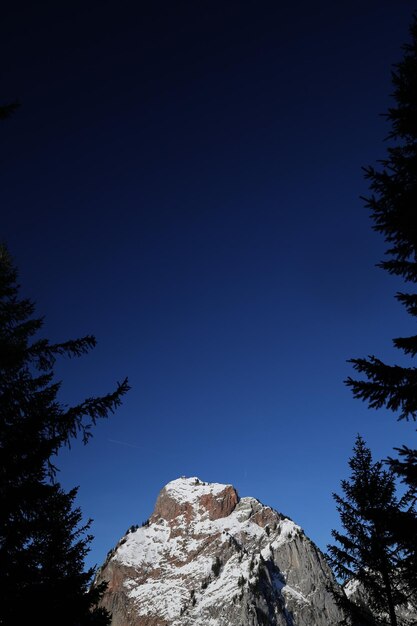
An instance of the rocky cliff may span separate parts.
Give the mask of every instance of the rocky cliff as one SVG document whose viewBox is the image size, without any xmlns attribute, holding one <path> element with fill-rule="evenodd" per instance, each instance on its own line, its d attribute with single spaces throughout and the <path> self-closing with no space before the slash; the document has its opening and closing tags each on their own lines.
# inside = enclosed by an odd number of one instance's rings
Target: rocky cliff
<svg viewBox="0 0 417 626">
<path fill-rule="evenodd" d="M 113 614 L 112 626 L 335 626 L 344 619 L 326 588 L 335 583 L 323 555 L 294 522 L 251 497 L 240 498 L 231 485 L 201 482 L 198 478 L 181 478 L 167 484 L 160 493 L 152 517 L 143 527 L 135 528 L 120 540 L 99 572 L 98 581 L 105 580 L 109 585 L 102 604 Z"/>
</svg>

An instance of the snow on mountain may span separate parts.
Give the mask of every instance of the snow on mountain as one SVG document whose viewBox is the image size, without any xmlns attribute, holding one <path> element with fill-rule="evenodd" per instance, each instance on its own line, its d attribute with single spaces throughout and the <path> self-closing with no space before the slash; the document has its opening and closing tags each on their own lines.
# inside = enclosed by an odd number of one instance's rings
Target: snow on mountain
<svg viewBox="0 0 417 626">
<path fill-rule="evenodd" d="M 98 581 L 108 581 L 108 588 L 102 604 L 112 612 L 112 626 L 258 626 L 263 624 L 294 626 L 334 626 L 342 621 L 342 616 L 327 588 L 334 580 L 322 554 L 297 524 L 251 497 L 239 498 L 234 486 L 203 482 L 195 477 L 183 477 L 168 483 L 159 494 L 153 515 L 145 525 L 124 536 L 110 553 L 98 576 Z"/>
</svg>

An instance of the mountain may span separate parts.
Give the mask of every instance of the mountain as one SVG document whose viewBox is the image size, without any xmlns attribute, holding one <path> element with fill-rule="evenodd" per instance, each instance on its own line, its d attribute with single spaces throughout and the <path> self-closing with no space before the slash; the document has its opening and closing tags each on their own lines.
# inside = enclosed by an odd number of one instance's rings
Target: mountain
<svg viewBox="0 0 417 626">
<path fill-rule="evenodd" d="M 108 586 L 102 603 L 113 615 L 112 626 L 334 626 L 342 622 L 343 617 L 327 587 L 336 584 L 322 553 L 293 521 L 251 497 L 239 498 L 234 486 L 203 482 L 197 478 L 183 478 L 168 483 L 159 494 L 152 517 L 141 527 L 132 527 L 109 554 L 98 574 L 97 581 L 107 580 Z"/>
</svg>

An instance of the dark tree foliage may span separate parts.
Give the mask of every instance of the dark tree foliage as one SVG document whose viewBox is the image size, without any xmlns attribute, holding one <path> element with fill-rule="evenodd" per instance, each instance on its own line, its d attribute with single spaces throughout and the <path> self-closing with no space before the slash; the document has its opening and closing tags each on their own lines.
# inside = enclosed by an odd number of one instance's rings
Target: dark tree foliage
<svg viewBox="0 0 417 626">
<path fill-rule="evenodd" d="M 392 127 L 388 138 L 393 144 L 388 148 L 386 158 L 381 161 L 379 169 L 369 167 L 365 169 L 372 194 L 366 201 L 366 206 L 370 209 L 375 229 L 383 235 L 387 244 L 386 258 L 378 265 L 389 273 L 400 277 L 411 286 L 417 284 L 417 14 L 414 14 L 410 30 L 411 40 L 404 48 L 403 60 L 395 65 L 392 79 L 394 88 L 393 95 L 395 106 L 389 109 L 386 117 Z M 399 419 L 417 420 L 417 368 L 412 364 L 408 367 L 385 363 L 372 354 L 367 358 L 351 360 L 356 371 L 363 376 L 360 381 L 349 377 L 346 382 L 352 389 L 354 396 L 367 402 L 370 408 L 386 408 L 396 413 Z M 412 595 L 417 598 L 417 544 L 414 514 L 403 520 L 388 520 L 398 545 L 402 546 L 404 557 L 398 573 Z M 407 488 L 417 493 L 417 450 L 404 445 L 397 450 L 399 457 L 387 459 L 391 470 L 402 479 Z M 417 334 L 409 337 L 398 337 L 393 340 L 394 346 L 413 360 L 417 354 Z M 415 290 L 401 291 L 395 295 L 412 317 L 417 317 L 417 294 Z"/>
<path fill-rule="evenodd" d="M 362 607 L 349 601 L 345 594 L 338 594 L 339 604 L 349 611 L 355 623 L 379 623 L 381 615 L 388 615 L 391 626 L 397 626 L 396 608 L 410 601 L 409 587 L 405 584 L 402 574 L 403 564 L 409 557 L 409 550 L 398 538 L 397 528 L 402 527 L 417 535 L 417 526 L 414 505 L 414 499 L 409 491 L 399 498 L 396 494 L 395 474 L 389 469 L 384 469 L 383 461 L 374 462 L 370 451 L 362 438 L 358 435 L 349 465 L 351 472 L 349 479 L 341 482 L 343 496 L 333 494 L 336 503 L 344 533 L 333 530 L 332 535 L 337 544 L 328 546 L 328 561 L 340 580 L 356 584 L 359 583 L 366 597 L 366 604 Z"/>
<path fill-rule="evenodd" d="M 96 606 L 104 588 L 90 588 L 94 570 L 84 571 L 84 561 L 92 537 L 87 532 L 91 523 L 81 524 L 81 511 L 74 506 L 75 490 L 66 493 L 54 479 L 55 471 L 52 460 L 61 447 L 79 434 L 86 443 L 96 421 L 114 411 L 128 387 L 126 379 L 114 392 L 102 397 L 87 399 L 79 405 L 68 408 L 58 401 L 60 383 L 55 381 L 53 367 L 57 356 L 79 356 L 88 352 L 96 344 L 93 336 L 54 345 L 46 339 L 34 339 L 42 325 L 42 320 L 34 317 L 34 304 L 26 299 L 20 299 L 16 271 L 6 249 L 0 246 L 0 560 L 0 587 L 3 595 L 0 604 L 0 625 L 5 626 L 37 622 L 47 625 L 79 626 L 92 624 L 103 626 L 109 623 L 109 614 Z"/>
<path fill-rule="evenodd" d="M 4 105 L 0 105 L 0 120 L 4 120 L 10 117 L 19 107 L 20 106 L 18 101 L 14 101 Z"/>
<path fill-rule="evenodd" d="M 394 66 L 392 78 L 394 88 L 393 95 L 395 103 L 385 116 L 392 126 L 389 138 L 393 144 L 387 151 L 387 157 L 380 162 L 380 168 L 369 167 L 364 170 L 370 182 L 371 196 L 365 200 L 374 223 L 374 229 L 383 235 L 388 245 L 386 253 L 387 258 L 377 265 L 392 274 L 399 276 L 407 283 L 417 284 L 417 15 L 414 15 L 411 27 L 411 42 L 404 46 L 404 56 L 401 62 Z M 396 413 L 399 419 L 417 420 L 417 368 L 388 364 L 372 355 L 367 358 L 351 359 L 354 369 L 364 377 L 360 380 L 347 379 L 347 385 L 352 388 L 354 396 L 367 402 L 369 407 L 378 409 L 384 407 Z M 399 459 L 392 461 L 395 471 L 404 477 L 409 485 L 417 486 L 416 450 L 411 450 L 404 446 L 399 451 Z M 413 359 L 417 353 L 417 334 L 409 337 L 399 337 L 393 340 L 394 346 Z M 399 292 L 395 297 L 403 304 L 410 315 L 417 317 L 417 292 Z"/>
</svg>

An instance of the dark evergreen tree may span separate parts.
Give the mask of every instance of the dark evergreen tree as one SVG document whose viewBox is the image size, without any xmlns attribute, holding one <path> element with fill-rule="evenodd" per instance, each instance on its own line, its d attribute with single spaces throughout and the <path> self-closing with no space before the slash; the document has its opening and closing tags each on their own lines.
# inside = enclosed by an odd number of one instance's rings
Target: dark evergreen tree
<svg viewBox="0 0 417 626">
<path fill-rule="evenodd" d="M 365 200 L 374 223 L 374 229 L 383 235 L 387 244 L 386 259 L 378 264 L 381 268 L 401 278 L 411 286 L 417 284 L 417 14 L 414 14 L 410 30 L 411 40 L 404 48 L 404 57 L 395 67 L 392 75 L 394 106 L 389 109 L 386 117 L 392 128 L 388 138 L 392 143 L 378 168 L 369 167 L 364 170 L 370 183 L 371 196 Z M 352 389 L 354 396 L 367 402 L 370 408 L 386 408 L 394 412 L 399 419 L 417 420 L 417 369 L 413 363 L 417 350 L 417 335 L 407 337 L 398 337 L 393 340 L 394 346 L 410 358 L 409 366 L 385 363 L 374 355 L 351 360 L 356 371 L 363 376 L 359 380 L 349 377 L 346 382 Z M 405 519 L 394 519 L 385 521 L 392 524 L 391 531 L 395 536 L 398 545 L 402 546 L 404 558 L 399 572 L 410 593 L 417 598 L 417 538 L 415 517 L 411 514 Z M 404 445 L 396 451 L 399 457 L 387 459 L 391 469 L 402 479 L 407 489 L 412 489 L 417 495 L 417 450 Z M 403 304 L 410 315 L 417 318 L 417 293 L 412 287 L 396 294 L 396 298 Z"/>
<path fill-rule="evenodd" d="M 2 591 L 0 606 L 0 625 L 6 626 L 39 621 L 44 625 L 80 626 L 90 624 L 101 626 L 109 623 L 109 614 L 96 606 L 104 588 L 89 588 L 94 570 L 84 571 L 84 560 L 92 537 L 87 534 L 90 523 L 81 524 L 81 511 L 74 506 L 75 490 L 66 493 L 54 479 L 55 471 L 52 460 L 62 446 L 79 435 L 87 443 L 97 419 L 105 417 L 117 407 L 128 388 L 126 379 L 114 392 L 102 397 L 87 399 L 77 406 L 67 407 L 58 401 L 60 383 L 55 381 L 53 367 L 57 356 L 80 356 L 95 346 L 95 339 L 91 336 L 54 345 L 46 339 L 34 339 L 42 325 L 42 320 L 34 317 L 34 304 L 26 299 L 20 299 L 16 271 L 6 249 L 0 246 L 0 552 L 0 587 Z"/>
<path fill-rule="evenodd" d="M 411 492 L 406 492 L 400 499 L 396 494 L 395 474 L 380 461 L 374 462 L 370 451 L 362 438 L 358 435 L 349 465 L 351 471 L 350 478 L 341 482 L 344 496 L 333 494 L 336 503 L 344 533 L 333 530 L 332 535 L 338 544 L 328 546 L 328 560 L 336 575 L 342 581 L 358 582 L 366 597 L 365 607 L 352 603 L 345 594 L 339 594 L 337 598 L 342 606 L 352 615 L 354 623 L 376 624 L 384 622 L 384 615 L 389 617 L 389 623 L 393 626 L 397 626 L 396 608 L 410 601 L 409 590 L 403 579 L 402 570 L 404 560 L 408 558 L 408 550 L 398 540 L 395 528 L 402 525 L 416 533 L 417 527 L 415 520 L 414 501 Z"/>
<path fill-rule="evenodd" d="M 19 103 L 17 100 L 4 105 L 0 105 L 0 120 L 4 120 L 10 117 L 19 107 Z"/>
<path fill-rule="evenodd" d="M 415 14 L 411 27 L 411 42 L 404 46 L 404 56 L 402 61 L 394 66 L 393 79 L 395 106 L 389 109 L 386 116 L 391 125 L 390 139 L 393 145 L 388 149 L 386 158 L 380 162 L 380 168 L 369 167 L 364 170 L 369 181 L 372 194 L 366 201 L 366 206 L 370 209 L 375 231 L 382 233 L 389 247 L 386 252 L 388 258 L 378 264 L 381 268 L 411 284 L 417 284 L 417 18 Z M 364 376 L 361 380 L 347 379 L 347 385 L 352 388 L 354 396 L 367 402 L 371 408 L 385 407 L 395 412 L 399 419 L 417 420 L 417 368 L 413 366 L 407 367 L 385 363 L 375 356 L 351 360 L 356 371 Z M 393 469 L 405 479 L 408 484 L 417 488 L 417 451 L 403 446 L 399 451 L 399 459 L 392 460 Z M 417 353 L 417 335 L 407 337 L 400 337 L 393 340 L 394 346 L 413 359 Z M 395 297 L 403 304 L 410 315 L 417 317 L 417 292 L 399 292 Z"/>
</svg>

